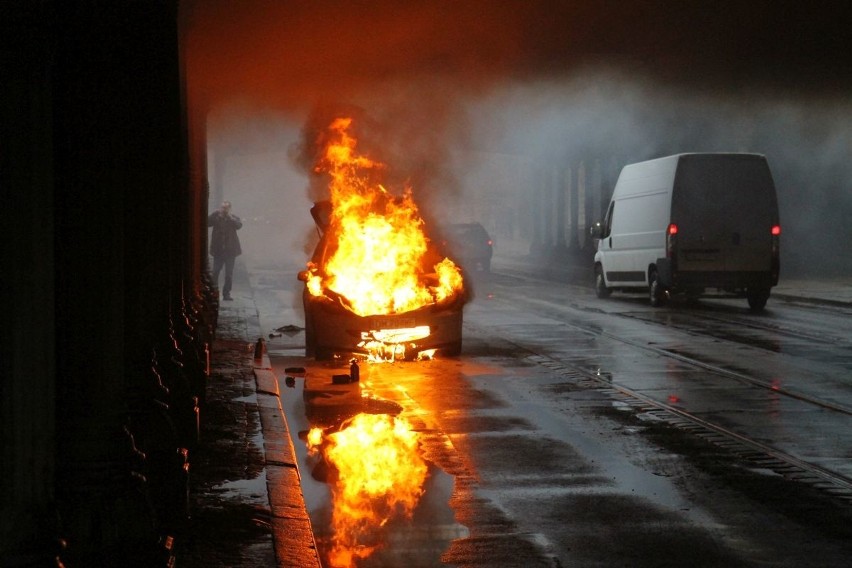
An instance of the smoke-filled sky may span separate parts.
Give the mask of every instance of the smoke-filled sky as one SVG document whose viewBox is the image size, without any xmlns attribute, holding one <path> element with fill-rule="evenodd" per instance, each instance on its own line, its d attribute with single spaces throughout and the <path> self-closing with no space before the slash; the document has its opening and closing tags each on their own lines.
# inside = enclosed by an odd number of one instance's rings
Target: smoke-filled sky
<svg viewBox="0 0 852 568">
<path fill-rule="evenodd" d="M 285 211 L 298 257 L 304 255 L 301 235 L 312 227 L 307 209 L 323 190 L 312 186 L 304 158 L 304 135 L 313 123 L 342 108 L 361 117 L 361 150 L 388 164 L 392 179 L 409 182 L 427 210 L 439 202 L 458 204 L 485 178 L 476 157 L 499 155 L 521 160 L 568 162 L 583 157 L 631 161 L 684 151 L 751 151 L 767 154 L 778 188 L 787 264 L 803 270 L 815 255 L 825 271 L 852 273 L 852 256 L 839 247 L 852 237 L 844 222 L 852 212 L 852 141 L 850 22 L 840 2 L 570 1 L 451 1 L 295 2 L 201 0 L 182 4 L 189 104 L 209 110 L 211 162 L 221 167 L 210 181 L 247 213 Z M 837 244 L 838 250 L 825 251 L 826 241 Z"/>
</svg>

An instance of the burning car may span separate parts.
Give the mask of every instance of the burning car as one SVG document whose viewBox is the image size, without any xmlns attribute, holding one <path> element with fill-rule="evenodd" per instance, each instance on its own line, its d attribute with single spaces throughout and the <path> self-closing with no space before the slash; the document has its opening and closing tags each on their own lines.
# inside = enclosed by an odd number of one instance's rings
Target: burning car
<svg viewBox="0 0 852 568">
<path fill-rule="evenodd" d="M 425 226 L 409 189 L 401 196 L 394 196 L 375 180 L 381 165 L 355 153 L 356 141 L 346 131 L 352 119 L 337 119 L 330 125 L 327 145 L 315 167 L 316 172 L 330 175 L 330 200 L 316 203 L 311 212 L 320 234 L 320 239 L 306 270 L 298 275 L 304 283 L 303 302 L 305 314 L 306 355 L 325 360 L 337 354 L 364 353 L 376 359 L 391 360 L 431 356 L 436 350 L 451 356 L 461 352 L 463 308 L 466 297 L 461 269 L 448 258 L 442 258 L 426 235 Z"/>
</svg>

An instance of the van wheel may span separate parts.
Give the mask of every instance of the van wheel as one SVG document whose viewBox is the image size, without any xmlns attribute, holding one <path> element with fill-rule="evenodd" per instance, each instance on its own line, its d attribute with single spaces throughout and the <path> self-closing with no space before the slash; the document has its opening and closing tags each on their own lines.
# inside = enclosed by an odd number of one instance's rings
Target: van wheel
<svg viewBox="0 0 852 568">
<path fill-rule="evenodd" d="M 747 291 L 747 299 L 749 306 L 752 311 L 759 311 L 763 310 L 770 296 L 770 289 L 766 288 L 749 288 Z"/>
<path fill-rule="evenodd" d="M 608 298 L 613 290 L 606 286 L 605 280 L 600 266 L 595 266 L 595 293 L 598 298 Z"/>
<path fill-rule="evenodd" d="M 656 270 L 652 270 L 649 275 L 649 297 L 651 306 L 656 307 L 664 305 L 666 300 L 666 296 L 664 288 L 659 282 Z"/>
</svg>

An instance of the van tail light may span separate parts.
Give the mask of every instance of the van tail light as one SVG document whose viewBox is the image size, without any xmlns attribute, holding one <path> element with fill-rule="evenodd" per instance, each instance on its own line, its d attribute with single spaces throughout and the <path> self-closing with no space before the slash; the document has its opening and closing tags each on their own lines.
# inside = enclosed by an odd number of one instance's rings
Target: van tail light
<svg viewBox="0 0 852 568">
<path fill-rule="evenodd" d="M 493 241 L 491 239 L 487 240 L 487 246 L 491 246 L 493 245 Z"/>
<path fill-rule="evenodd" d="M 671 259 L 675 259 L 676 253 L 676 247 L 677 241 L 676 236 L 678 232 L 678 227 L 675 223 L 671 223 L 666 230 L 666 256 Z"/>
<path fill-rule="evenodd" d="M 780 239 L 781 229 L 780 224 L 774 224 L 771 228 L 770 232 L 771 234 L 771 274 L 772 286 L 777 285 L 780 273 Z"/>
</svg>

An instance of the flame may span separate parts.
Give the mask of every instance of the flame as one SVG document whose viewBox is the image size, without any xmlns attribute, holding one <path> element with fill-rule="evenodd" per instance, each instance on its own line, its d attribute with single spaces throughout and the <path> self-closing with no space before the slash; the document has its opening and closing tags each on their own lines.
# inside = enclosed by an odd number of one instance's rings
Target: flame
<svg viewBox="0 0 852 568">
<path fill-rule="evenodd" d="M 428 247 L 423 221 L 413 200 L 410 188 L 406 188 L 401 197 L 395 197 L 376 181 L 385 166 L 356 153 L 357 142 L 347 131 L 353 119 L 340 117 L 330 125 L 326 149 L 314 170 L 328 174 L 331 206 L 331 215 L 328 229 L 334 248 L 322 267 L 309 262 L 307 288 L 313 296 L 323 296 L 328 291 L 343 299 L 346 307 L 359 316 L 402 313 L 432 304 L 451 301 L 464 289 L 460 269 L 447 257 L 432 267 L 425 266 Z"/>
<path fill-rule="evenodd" d="M 308 446 L 312 452 L 321 451 L 326 461 L 339 472 L 331 485 L 332 499 L 332 546 L 329 556 L 330 565 L 336 567 L 355 567 L 355 558 L 365 558 L 379 548 L 376 532 L 393 518 L 410 519 L 421 496 L 428 469 L 418 450 L 419 436 L 405 419 L 382 414 L 360 414 L 347 421 L 340 430 L 327 434 L 317 427 L 309 431 Z"/>
<path fill-rule="evenodd" d="M 388 361 L 392 362 L 398 359 L 405 359 L 406 344 L 416 349 L 414 342 L 430 336 L 430 326 L 418 326 L 413 328 L 373 330 L 361 333 L 361 342 L 357 345 L 368 352 L 368 359 L 372 362 L 383 362 Z"/>
</svg>

